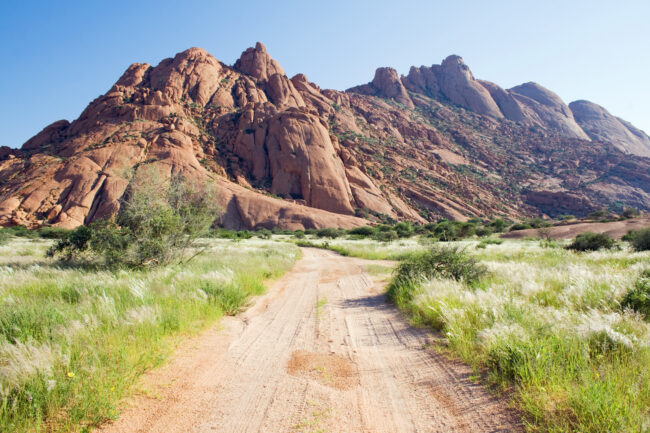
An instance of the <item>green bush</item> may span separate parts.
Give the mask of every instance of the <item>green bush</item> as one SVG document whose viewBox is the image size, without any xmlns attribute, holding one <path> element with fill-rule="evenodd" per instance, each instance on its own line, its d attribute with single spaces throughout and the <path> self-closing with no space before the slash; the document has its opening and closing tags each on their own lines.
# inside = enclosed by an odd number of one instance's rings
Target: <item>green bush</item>
<svg viewBox="0 0 650 433">
<path fill-rule="evenodd" d="M 607 216 L 607 211 L 605 210 L 599 210 L 592 212 L 587 215 L 587 218 L 594 220 L 596 220 L 604 218 Z"/>
<path fill-rule="evenodd" d="M 639 210 L 633 207 L 627 207 L 622 211 L 621 216 L 624 218 L 628 219 L 638 217 L 640 214 Z"/>
<path fill-rule="evenodd" d="M 524 223 L 516 223 L 511 226 L 510 225 L 509 231 L 515 231 L 529 229 L 533 228 L 530 224 Z"/>
<path fill-rule="evenodd" d="M 174 175 L 168 180 L 160 180 L 152 168 L 136 173 L 130 185 L 126 199 L 122 201 L 116 221 L 105 221 L 94 223 L 88 227 L 82 226 L 67 234 L 48 250 L 48 256 L 59 256 L 66 260 L 81 258 L 86 254 L 93 260 L 100 259 L 107 265 L 113 267 L 125 266 L 138 267 L 169 264 L 174 261 L 179 262 L 183 260 L 188 249 L 196 247 L 196 239 L 207 234 L 217 215 L 216 200 L 209 186 L 191 183 L 179 175 Z"/>
<path fill-rule="evenodd" d="M 446 221 L 446 220 L 438 223 L 433 232 L 434 236 L 438 238 L 439 240 L 444 242 L 453 241 L 459 239 L 456 228 L 456 225 L 451 221 Z"/>
<path fill-rule="evenodd" d="M 490 236 L 490 235 L 494 233 L 494 230 L 490 227 L 478 227 L 475 232 L 476 235 L 480 237 Z"/>
<path fill-rule="evenodd" d="M 61 239 L 67 236 L 70 230 L 62 228 L 56 227 L 42 227 L 38 229 L 37 228 L 36 232 L 39 237 L 46 239 Z"/>
<path fill-rule="evenodd" d="M 255 236 L 256 236 L 262 239 L 270 239 L 272 235 L 272 233 L 270 230 L 266 229 L 260 229 L 255 232 Z"/>
<path fill-rule="evenodd" d="M 504 231 L 506 226 L 506 222 L 502 219 L 501 218 L 497 218 L 489 223 L 487 227 L 489 227 L 493 229 L 493 231 L 499 233 Z"/>
<path fill-rule="evenodd" d="M 376 229 L 374 227 L 368 226 L 361 226 L 363 227 L 358 227 L 348 230 L 348 234 L 351 235 L 356 235 L 360 236 L 367 237 L 374 235 L 376 233 Z"/>
<path fill-rule="evenodd" d="M 604 233 L 595 233 L 587 232 L 577 236 L 569 246 L 565 247 L 570 250 L 581 251 L 595 251 L 602 248 L 609 249 L 614 246 L 615 242 L 610 236 Z"/>
<path fill-rule="evenodd" d="M 503 239 L 493 238 L 488 238 L 480 241 L 476 248 L 480 248 L 483 249 L 485 248 L 489 245 L 499 245 L 503 243 Z"/>
<path fill-rule="evenodd" d="M 487 269 L 465 251 L 457 247 L 434 247 L 427 251 L 413 254 L 402 260 L 395 270 L 393 279 L 388 288 L 388 296 L 399 305 L 412 300 L 413 290 L 425 280 L 435 278 L 447 278 L 462 281 L 471 286 L 478 282 L 480 278 L 487 274 Z"/>
<path fill-rule="evenodd" d="M 334 239 L 339 237 L 344 233 L 340 230 L 335 228 L 322 228 L 324 229 L 320 229 L 316 232 L 316 236 L 320 238 L 327 238 Z"/>
<path fill-rule="evenodd" d="M 413 226 L 409 223 L 405 222 L 400 222 L 396 224 L 393 227 L 399 238 L 406 238 L 411 236 L 414 234 L 414 230 Z"/>
<path fill-rule="evenodd" d="M 631 243 L 632 248 L 637 252 L 650 250 L 650 227 L 645 229 L 639 230 L 628 233 L 630 235 L 628 239 Z"/>
<path fill-rule="evenodd" d="M 399 239 L 399 236 L 397 232 L 393 230 L 389 230 L 387 231 L 381 231 L 376 234 L 373 238 L 378 241 L 383 242 L 390 242 Z"/>
<path fill-rule="evenodd" d="M 621 302 L 621 307 L 624 309 L 630 309 L 642 315 L 646 320 L 650 320 L 650 269 L 646 269 L 637 280 L 633 288 L 625 294 Z"/>
</svg>

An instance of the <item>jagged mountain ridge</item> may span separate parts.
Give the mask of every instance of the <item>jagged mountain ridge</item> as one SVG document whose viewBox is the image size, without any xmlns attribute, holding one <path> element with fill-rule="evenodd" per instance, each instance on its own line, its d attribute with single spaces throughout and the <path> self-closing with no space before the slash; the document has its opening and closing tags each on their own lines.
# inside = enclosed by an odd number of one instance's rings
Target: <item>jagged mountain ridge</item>
<svg viewBox="0 0 650 433">
<path fill-rule="evenodd" d="M 0 149 L 0 224 L 74 226 L 110 216 L 119 209 L 119 200 L 128 185 L 128 169 L 150 163 L 165 171 L 217 182 L 221 190 L 222 224 L 230 228 L 356 226 L 368 222 L 359 217 L 405 219 L 421 222 L 441 217 L 463 219 L 476 215 L 518 217 L 543 213 L 583 213 L 618 202 L 649 209 L 650 159 L 626 153 L 644 151 L 642 133 L 635 129 L 632 135 L 641 139 L 641 145 L 622 142 L 620 128 L 634 128 L 618 119 L 606 128 L 595 127 L 593 116 L 577 115 L 553 93 L 532 82 L 506 90 L 492 83 L 476 80 L 459 56 L 450 56 L 439 66 L 412 68 L 407 76 L 399 77 L 392 68 L 379 68 L 372 83 L 344 91 L 322 90 L 300 73 L 289 80 L 279 63 L 271 58 L 261 43 L 246 50 L 233 66 L 225 65 L 200 48 L 191 48 L 153 67 L 147 64 L 132 64 L 110 90 L 92 102 L 75 122 L 57 121 L 26 142 L 20 150 Z M 613 135 L 617 143 L 606 142 Z"/>
</svg>

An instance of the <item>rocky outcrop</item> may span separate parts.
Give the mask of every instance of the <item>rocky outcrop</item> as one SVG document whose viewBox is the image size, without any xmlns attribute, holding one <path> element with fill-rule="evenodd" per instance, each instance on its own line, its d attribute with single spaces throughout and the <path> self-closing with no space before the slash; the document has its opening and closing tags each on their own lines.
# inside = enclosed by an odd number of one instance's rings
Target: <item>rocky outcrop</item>
<svg viewBox="0 0 650 433">
<path fill-rule="evenodd" d="M 528 82 L 510 89 L 510 91 L 518 102 L 523 106 L 526 119 L 533 123 L 557 132 L 563 136 L 571 138 L 576 138 L 586 140 L 590 140 L 589 136 L 584 132 L 576 122 L 570 109 L 561 99 L 558 95 L 536 83 L 532 82 Z"/>
<path fill-rule="evenodd" d="M 438 79 L 441 92 L 453 103 L 459 105 L 479 114 L 487 115 L 498 118 L 504 117 L 497 104 L 492 98 L 489 91 L 482 86 L 473 76 L 469 68 L 463 61 L 461 57 L 453 55 L 448 57 L 443 61 L 439 70 Z"/>
<path fill-rule="evenodd" d="M 588 134 L 591 139 L 599 141 L 610 142 L 619 149 L 625 152 L 641 156 L 650 157 L 650 137 L 640 130 L 634 127 L 627 122 L 612 115 L 603 107 L 588 101 L 580 100 L 568 104 L 576 121 L 584 131 Z"/>
<path fill-rule="evenodd" d="M 367 95 L 372 95 L 392 99 L 410 108 L 415 107 L 409 96 L 407 91 L 399 77 L 395 69 L 383 67 L 377 69 L 373 80 L 368 84 L 348 89 L 348 91 Z"/>
<path fill-rule="evenodd" d="M 531 83 L 507 91 L 492 83 L 476 80 L 460 58 L 452 55 L 439 66 L 412 68 L 408 76 L 399 78 L 394 69 L 380 67 L 371 83 L 347 91 L 323 90 L 300 73 L 290 79 L 261 43 L 245 51 L 234 66 L 227 66 L 200 48 L 191 48 L 155 65 L 133 63 L 107 92 L 90 103 L 76 121 L 57 121 L 26 142 L 20 150 L 0 147 L 0 225 L 52 225 L 70 228 L 115 215 L 134 171 L 153 166 L 163 177 L 176 173 L 201 182 L 215 182 L 220 192 L 216 205 L 224 212 L 219 222 L 229 228 L 318 228 L 331 226 L 352 227 L 372 222 L 404 219 L 420 223 L 443 218 L 465 220 L 473 216 L 500 216 L 514 218 L 563 210 L 577 215 L 618 202 L 644 209 L 650 209 L 650 159 L 623 152 L 603 140 L 629 143 L 633 135 L 643 142 L 648 137 L 627 123 L 593 107 L 576 105 L 576 118 L 596 138 L 589 143 L 567 106 L 553 93 Z M 596 114 L 607 121 L 594 121 Z"/>
<path fill-rule="evenodd" d="M 259 81 L 266 81 L 275 74 L 286 75 L 283 69 L 276 60 L 272 59 L 270 55 L 266 51 L 266 47 L 261 42 L 257 42 L 255 47 L 245 50 L 235 64 L 234 69 Z"/>
</svg>

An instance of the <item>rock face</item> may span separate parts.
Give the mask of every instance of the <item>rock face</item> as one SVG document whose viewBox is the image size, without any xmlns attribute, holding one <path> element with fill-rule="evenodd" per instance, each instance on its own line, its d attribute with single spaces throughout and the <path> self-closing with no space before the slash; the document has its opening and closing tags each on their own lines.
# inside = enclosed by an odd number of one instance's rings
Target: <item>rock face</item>
<svg viewBox="0 0 650 433">
<path fill-rule="evenodd" d="M 584 132 L 576 122 L 571 111 L 567 105 L 563 102 L 559 96 L 538 84 L 533 82 L 528 82 L 510 89 L 510 91 L 518 102 L 524 107 L 525 117 L 529 119 L 536 124 L 558 132 L 563 136 L 573 138 L 589 140 L 589 136 Z"/>
<path fill-rule="evenodd" d="M 413 103 L 408 95 L 407 91 L 399 77 L 395 69 L 383 67 L 376 70 L 374 79 L 368 84 L 349 89 L 352 92 L 392 99 L 410 108 L 414 107 Z"/>
<path fill-rule="evenodd" d="M 465 220 L 473 216 L 489 217 L 498 215 L 511 218 L 564 211 L 579 215 L 615 202 L 650 209 L 650 159 L 639 156 L 647 150 L 647 135 L 597 106 L 576 102 L 569 108 L 555 94 L 531 82 L 506 91 L 493 83 L 477 80 L 459 56 L 450 56 L 439 65 L 411 69 L 407 77 L 399 77 L 393 68 L 379 68 L 371 82 L 345 92 L 323 90 L 301 73 L 290 79 L 260 42 L 245 51 L 233 66 L 228 66 L 200 48 L 191 48 L 155 65 L 133 63 L 107 92 L 90 103 L 77 120 L 53 122 L 19 149 L 0 148 L 0 225 L 52 225 L 70 228 L 116 215 L 134 170 L 153 165 L 165 176 L 175 173 L 217 185 L 219 192 L 220 223 L 229 228 L 289 228 L 354 227 L 374 221 L 407 220 L 422 223 L 440 218 Z"/>
<path fill-rule="evenodd" d="M 442 63 L 439 75 L 439 84 L 441 92 L 454 103 L 477 113 L 499 118 L 504 117 L 498 106 L 491 96 L 488 90 L 475 80 L 468 66 L 464 63 L 462 58 L 458 56 L 449 56 Z"/>
<path fill-rule="evenodd" d="M 609 142 L 624 152 L 647 157 L 650 157 L 650 137 L 642 131 L 634 127 L 630 124 L 612 115 L 603 107 L 588 101 L 580 100 L 568 104 L 576 121 L 580 126 L 589 136 L 593 140 Z"/>
</svg>

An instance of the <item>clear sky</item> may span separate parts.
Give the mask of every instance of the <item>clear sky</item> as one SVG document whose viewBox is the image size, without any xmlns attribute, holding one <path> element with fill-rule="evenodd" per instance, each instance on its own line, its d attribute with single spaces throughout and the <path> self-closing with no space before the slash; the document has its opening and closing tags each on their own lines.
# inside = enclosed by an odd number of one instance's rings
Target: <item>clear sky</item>
<svg viewBox="0 0 650 433">
<path fill-rule="evenodd" d="M 477 77 L 508 87 L 534 80 L 559 94 L 567 102 L 584 98 L 605 106 L 610 111 L 650 133 L 650 0 L 565 0 L 387 1 L 381 0 L 281 1 L 193 1 L 125 1 L 117 0 L 53 1 L 2 1 L 0 11 L 0 39 L 3 55 L 0 64 L 0 145 L 17 147 L 51 122 L 61 119 L 75 119 L 92 99 L 106 92 L 133 61 L 154 64 L 192 46 L 202 47 L 227 64 L 233 64 L 243 50 L 261 40 L 271 55 L 279 61 L 289 76 L 302 72 L 323 88 L 343 89 L 370 81 L 377 66 L 391 66 L 405 75 L 411 65 L 432 65 L 450 54 L 461 55 Z"/>
</svg>

